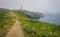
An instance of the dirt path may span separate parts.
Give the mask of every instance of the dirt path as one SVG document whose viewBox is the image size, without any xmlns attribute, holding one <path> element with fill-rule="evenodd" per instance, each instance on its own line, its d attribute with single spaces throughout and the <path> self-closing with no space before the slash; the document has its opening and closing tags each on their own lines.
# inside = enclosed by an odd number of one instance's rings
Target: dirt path
<svg viewBox="0 0 60 37">
<path fill-rule="evenodd" d="M 13 26 L 12 27 L 12 28 L 8 33 L 6 36 L 7 37 L 24 37 L 20 24 L 19 19 L 18 20 L 19 16 L 18 18 L 14 13 L 10 12 L 10 13 L 12 16 L 16 16 L 15 22 Z"/>
</svg>

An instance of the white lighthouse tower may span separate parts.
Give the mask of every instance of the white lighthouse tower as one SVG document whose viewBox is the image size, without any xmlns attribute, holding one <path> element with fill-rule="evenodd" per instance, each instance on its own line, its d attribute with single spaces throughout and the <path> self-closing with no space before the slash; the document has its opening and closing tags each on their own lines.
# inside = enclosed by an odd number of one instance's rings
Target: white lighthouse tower
<svg viewBox="0 0 60 37">
<path fill-rule="evenodd" d="M 20 0 L 20 9 L 23 14 L 23 7 L 22 0 Z"/>
</svg>

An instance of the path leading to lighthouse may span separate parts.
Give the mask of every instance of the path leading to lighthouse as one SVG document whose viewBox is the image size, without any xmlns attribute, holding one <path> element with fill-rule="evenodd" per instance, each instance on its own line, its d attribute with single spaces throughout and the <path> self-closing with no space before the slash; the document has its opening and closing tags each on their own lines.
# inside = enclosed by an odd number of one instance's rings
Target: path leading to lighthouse
<svg viewBox="0 0 60 37">
<path fill-rule="evenodd" d="M 13 21 L 15 21 L 14 25 L 13 25 L 11 30 L 10 30 L 6 36 L 7 37 L 24 37 L 23 31 L 22 30 L 21 25 L 19 21 L 19 17 L 12 12 L 10 12 L 11 15 L 16 17 L 17 18 Z"/>
</svg>

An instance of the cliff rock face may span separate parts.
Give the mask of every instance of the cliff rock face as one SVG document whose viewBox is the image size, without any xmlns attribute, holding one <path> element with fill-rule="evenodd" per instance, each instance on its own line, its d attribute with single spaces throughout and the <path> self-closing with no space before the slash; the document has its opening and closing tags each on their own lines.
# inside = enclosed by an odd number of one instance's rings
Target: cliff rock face
<svg viewBox="0 0 60 37">
<path fill-rule="evenodd" d="M 23 10 L 22 9 L 22 13 L 23 13 L 28 17 L 34 19 L 39 19 L 45 16 L 40 12 L 34 12 Z"/>
</svg>

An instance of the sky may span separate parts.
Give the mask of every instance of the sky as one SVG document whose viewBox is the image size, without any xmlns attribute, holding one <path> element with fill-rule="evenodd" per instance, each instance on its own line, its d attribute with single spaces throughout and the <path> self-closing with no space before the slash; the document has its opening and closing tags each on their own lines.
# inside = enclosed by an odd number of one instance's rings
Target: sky
<svg viewBox="0 0 60 37">
<path fill-rule="evenodd" d="M 0 8 L 4 8 L 13 9 L 20 9 L 21 7 L 19 6 L 23 5 L 23 9 L 26 10 L 34 11 L 43 12 L 48 12 L 53 13 L 51 12 L 55 13 L 60 12 L 60 0 L 0 0 Z"/>
</svg>

